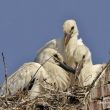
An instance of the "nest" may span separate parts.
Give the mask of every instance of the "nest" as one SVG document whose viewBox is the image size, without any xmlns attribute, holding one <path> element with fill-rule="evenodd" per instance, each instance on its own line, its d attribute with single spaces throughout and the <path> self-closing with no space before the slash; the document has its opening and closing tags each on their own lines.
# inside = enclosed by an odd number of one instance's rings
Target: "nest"
<svg viewBox="0 0 110 110">
<path fill-rule="evenodd" d="M 0 97 L 0 110 L 64 110 L 62 109 L 67 110 L 75 110 L 75 108 L 77 108 L 81 105 L 83 100 L 85 96 L 86 89 L 84 88 L 79 87 L 75 86 L 74 88 L 70 88 L 66 91 L 64 92 L 57 90 L 58 91 L 48 90 L 49 91 L 45 94 L 35 98 L 36 99 L 29 100 L 27 97 L 27 93 L 29 92 L 25 91 L 20 91 L 15 94 L 16 95 L 10 96 Z"/>
</svg>

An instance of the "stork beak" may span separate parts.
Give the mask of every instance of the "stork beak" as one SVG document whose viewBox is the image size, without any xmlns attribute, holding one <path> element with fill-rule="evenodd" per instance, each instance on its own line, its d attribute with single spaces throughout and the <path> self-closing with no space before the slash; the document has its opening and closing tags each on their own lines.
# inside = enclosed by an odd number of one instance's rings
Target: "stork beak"
<svg viewBox="0 0 110 110">
<path fill-rule="evenodd" d="M 63 62 L 64 63 L 60 62 L 59 61 L 59 66 L 65 70 L 65 71 L 75 74 L 76 70 L 69 66 L 65 63 Z"/>
<path fill-rule="evenodd" d="M 71 37 L 71 34 L 65 33 L 64 36 L 64 44 L 66 47 Z"/>
</svg>

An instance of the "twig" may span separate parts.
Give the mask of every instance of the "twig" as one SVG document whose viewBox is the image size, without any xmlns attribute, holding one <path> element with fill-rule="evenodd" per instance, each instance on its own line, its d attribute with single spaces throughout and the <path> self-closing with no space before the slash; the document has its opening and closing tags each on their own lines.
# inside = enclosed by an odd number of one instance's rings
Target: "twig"
<svg viewBox="0 0 110 110">
<path fill-rule="evenodd" d="M 2 57 L 4 66 L 5 74 L 4 72 L 5 76 L 6 86 L 6 95 L 8 90 L 7 85 L 7 69 L 5 59 L 5 57 L 2 51 Z"/>
</svg>

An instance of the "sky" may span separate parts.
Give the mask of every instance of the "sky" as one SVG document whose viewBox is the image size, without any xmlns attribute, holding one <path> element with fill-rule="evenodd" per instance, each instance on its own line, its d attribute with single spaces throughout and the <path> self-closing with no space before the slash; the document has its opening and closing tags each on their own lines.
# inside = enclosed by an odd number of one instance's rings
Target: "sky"
<svg viewBox="0 0 110 110">
<path fill-rule="evenodd" d="M 5 59 L 7 68 L 7 72 L 8 76 L 16 71 L 23 63 L 33 61 L 39 48 L 40 48 L 48 41 L 55 38 L 63 38 L 63 27 L 62 27 L 65 20 L 70 19 L 75 19 L 77 23 L 79 31 L 79 38 L 82 38 L 84 42 L 88 47 L 91 50 L 92 54 L 93 62 L 96 63 L 103 63 L 107 62 L 110 58 L 109 52 L 110 50 L 110 0 L 0 0 L 0 82 L 3 82 L 4 78 L 4 69 L 1 54 L 3 52 L 5 56 Z"/>
</svg>

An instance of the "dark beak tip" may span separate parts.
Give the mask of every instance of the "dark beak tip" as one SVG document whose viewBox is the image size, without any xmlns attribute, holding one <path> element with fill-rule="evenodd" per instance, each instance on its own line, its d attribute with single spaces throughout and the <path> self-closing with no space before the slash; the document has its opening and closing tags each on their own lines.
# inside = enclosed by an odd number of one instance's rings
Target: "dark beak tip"
<svg viewBox="0 0 110 110">
<path fill-rule="evenodd" d="M 75 74 L 76 70 L 69 66 L 65 63 L 63 62 L 64 63 L 59 62 L 59 66 L 65 70 L 65 71 Z"/>
</svg>

